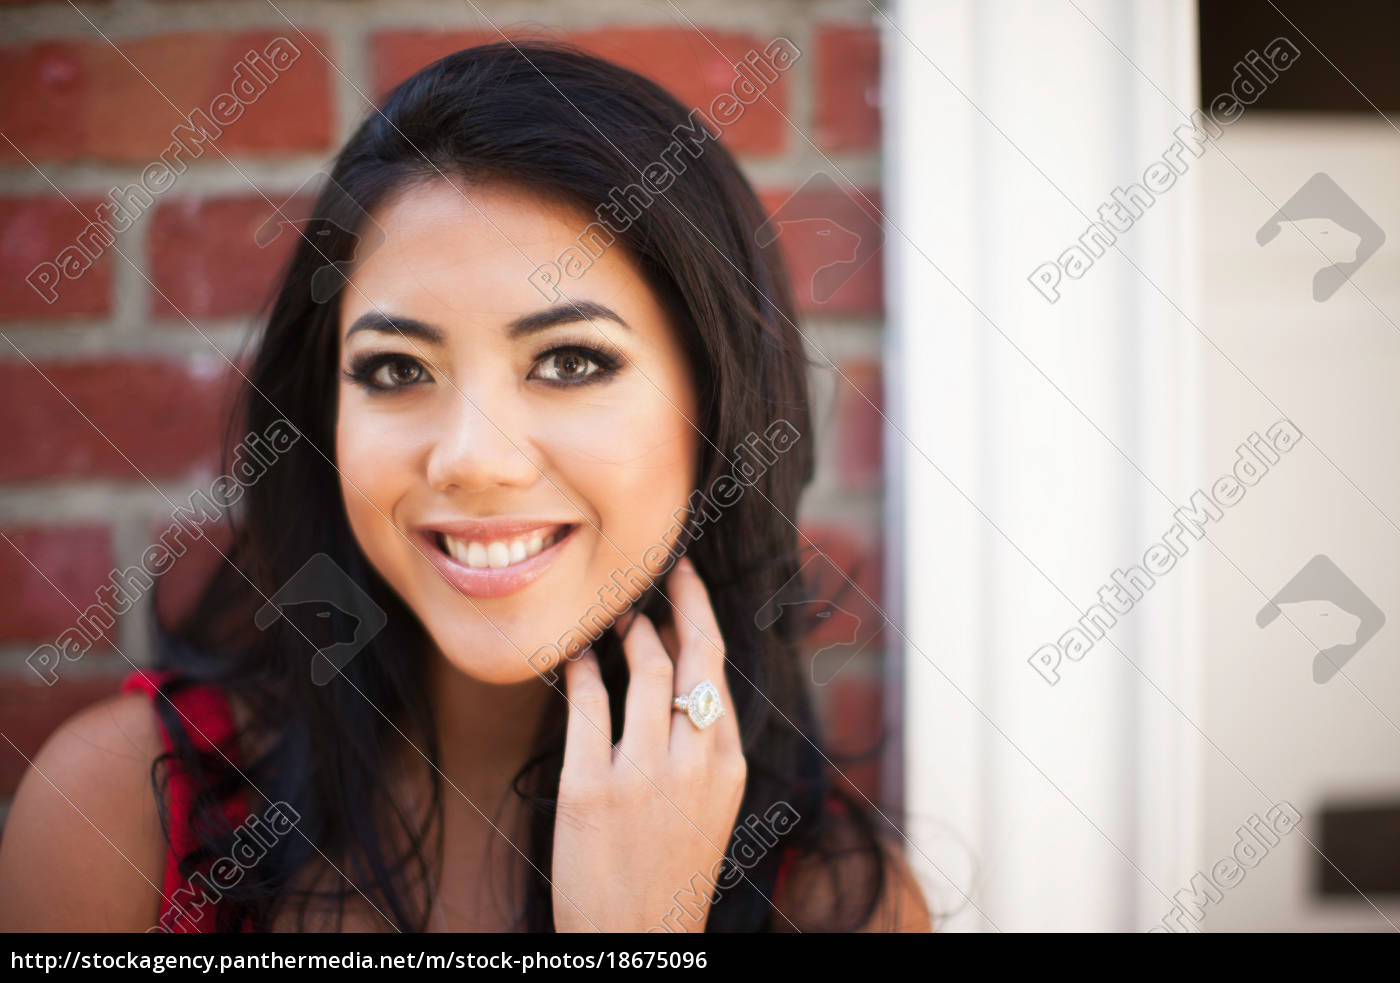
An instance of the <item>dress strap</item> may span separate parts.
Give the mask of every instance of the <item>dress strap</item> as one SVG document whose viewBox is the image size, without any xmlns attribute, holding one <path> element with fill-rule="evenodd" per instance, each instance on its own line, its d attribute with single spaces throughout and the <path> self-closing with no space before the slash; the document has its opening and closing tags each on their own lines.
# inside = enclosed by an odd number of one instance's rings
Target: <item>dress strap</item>
<svg viewBox="0 0 1400 983">
<path fill-rule="evenodd" d="M 776 901 L 780 897 L 785 882 L 799 854 L 798 848 L 784 845 L 773 891 L 772 899 Z M 846 803 L 832 792 L 825 800 L 825 807 L 830 811 L 844 816 L 848 811 Z"/>
<path fill-rule="evenodd" d="M 120 689 L 124 693 L 144 693 L 150 698 L 160 723 L 164 750 L 173 756 L 175 748 L 160 711 L 162 700 L 174 706 L 197 751 L 220 751 L 238 767 L 234 720 L 225 694 L 215 685 L 178 686 L 172 694 L 167 685 L 178 678 L 174 672 L 138 669 L 125 678 Z M 193 782 L 177 757 L 168 759 L 168 775 L 170 840 L 165 869 L 159 925 L 169 932 L 208 932 L 216 930 L 216 906 L 204 891 L 181 876 L 178 860 L 199 843 L 189 827 L 189 817 L 194 798 Z M 223 806 L 230 825 L 237 827 L 248 817 L 247 808 L 240 796 L 232 796 Z"/>
</svg>

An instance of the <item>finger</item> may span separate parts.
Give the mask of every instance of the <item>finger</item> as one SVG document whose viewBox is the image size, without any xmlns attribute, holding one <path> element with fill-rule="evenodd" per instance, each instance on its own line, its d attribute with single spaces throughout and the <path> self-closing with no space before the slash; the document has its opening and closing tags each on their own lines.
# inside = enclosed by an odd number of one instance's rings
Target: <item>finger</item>
<svg viewBox="0 0 1400 983">
<path fill-rule="evenodd" d="M 682 656 L 701 663 L 697 668 L 703 673 L 714 672 L 722 666 L 724 655 L 724 642 L 706 588 L 689 557 L 682 557 L 673 568 L 668 581 L 668 592 L 675 607 L 673 620 Z"/>
<path fill-rule="evenodd" d="M 632 760 L 659 761 L 668 753 L 674 689 L 674 668 L 673 663 L 652 621 L 639 612 L 622 642 L 629 669 L 629 681 L 626 697 L 624 731 L 619 745 Z"/>
<path fill-rule="evenodd" d="M 595 653 L 588 648 L 576 658 L 566 660 L 565 671 L 566 696 L 569 706 L 563 764 L 564 770 L 582 774 L 597 775 L 605 774 L 610 766 L 612 750 L 610 712 L 607 693 Z"/>
<path fill-rule="evenodd" d="M 615 618 L 612 627 L 616 634 L 620 637 L 624 637 L 629 630 L 632 622 L 640 612 L 635 605 L 628 608 L 621 614 Z"/>
<path fill-rule="evenodd" d="M 675 607 L 674 621 L 679 644 L 676 662 L 676 693 L 689 694 L 696 685 L 707 679 L 716 688 L 724 712 L 722 716 L 703 730 L 698 729 L 687 714 L 676 714 L 672 724 L 671 743 L 672 751 L 700 744 L 714 746 L 716 750 L 738 751 L 740 740 L 725 671 L 725 652 L 723 641 L 707 590 L 689 558 L 685 557 L 676 564 L 668 582 L 669 593 Z"/>
</svg>

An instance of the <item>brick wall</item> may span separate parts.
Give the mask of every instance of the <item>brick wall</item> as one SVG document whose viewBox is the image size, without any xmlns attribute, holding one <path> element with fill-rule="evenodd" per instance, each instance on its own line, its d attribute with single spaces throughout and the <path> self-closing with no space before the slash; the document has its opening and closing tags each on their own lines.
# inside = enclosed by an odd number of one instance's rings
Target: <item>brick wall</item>
<svg viewBox="0 0 1400 983">
<path fill-rule="evenodd" d="M 506 33 L 563 37 L 653 77 L 690 106 L 707 106 L 736 79 L 732 63 L 781 35 L 803 55 L 724 135 L 769 207 L 846 225 L 879 207 L 878 47 L 873 10 L 864 0 L 678 0 L 690 23 L 669 4 L 640 2 L 467 3 L 375 0 L 339 3 L 232 0 L 85 3 L 0 4 L 0 349 L 0 721 L 0 730 L 25 755 L 32 755 L 62 718 L 114 691 L 120 676 L 149 659 L 145 603 L 125 614 L 49 686 L 25 662 L 33 650 L 71 629 L 115 570 L 135 564 L 179 503 L 214 478 L 230 370 L 290 237 L 260 249 L 253 235 L 270 213 L 327 162 L 377 96 L 411 71 L 444 53 Z M 880 401 L 880 256 L 824 282 L 813 274 L 834 261 L 831 242 L 812 222 L 785 227 L 781 236 L 814 355 L 819 474 L 799 516 L 804 529 L 879 600 L 881 476 Z M 847 752 L 871 749 L 881 735 L 881 635 L 854 655 L 814 638 L 813 688 L 835 744 Z M 183 119 L 198 108 L 219 122 L 222 133 L 198 156 L 159 163 Z M 26 762 L 7 745 L 0 749 L 0 803 L 7 803 Z M 879 760 L 872 756 L 844 770 L 868 795 L 880 795 Z M 109 199 L 143 180 L 155 194 L 118 217 Z M 879 614 L 842 601 L 870 636 Z M 278 70 L 278 38 L 291 42 L 300 55 Z"/>
</svg>

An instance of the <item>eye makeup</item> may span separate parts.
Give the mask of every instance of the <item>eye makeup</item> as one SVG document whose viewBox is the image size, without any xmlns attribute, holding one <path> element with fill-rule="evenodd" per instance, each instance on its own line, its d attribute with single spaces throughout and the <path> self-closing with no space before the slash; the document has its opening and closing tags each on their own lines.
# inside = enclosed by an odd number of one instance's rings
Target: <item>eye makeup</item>
<svg viewBox="0 0 1400 983">
<path fill-rule="evenodd" d="M 418 358 L 400 353 L 388 352 L 369 352 L 353 357 L 350 367 L 342 372 L 343 377 L 371 393 L 383 393 L 406 388 L 432 380 Z M 395 373 L 407 370 L 412 374 L 407 380 L 400 378 L 395 382 Z"/>
<path fill-rule="evenodd" d="M 602 382 L 616 374 L 625 362 L 623 355 L 615 349 L 591 339 L 574 339 L 564 338 L 555 340 L 536 355 L 529 378 L 557 388 L 568 388 Z M 580 363 L 591 363 L 595 368 L 577 375 L 571 366 Z M 542 367 L 546 367 L 546 373 L 553 371 L 553 376 L 539 374 Z"/>
<path fill-rule="evenodd" d="M 535 356 L 528 379 L 559 389 L 598 384 L 613 376 L 627 362 L 621 351 L 595 340 L 562 338 L 545 347 Z M 372 394 L 385 394 L 432 382 L 432 377 L 418 358 L 401 352 L 366 352 L 352 358 L 349 367 L 341 372 L 344 378 Z"/>
</svg>

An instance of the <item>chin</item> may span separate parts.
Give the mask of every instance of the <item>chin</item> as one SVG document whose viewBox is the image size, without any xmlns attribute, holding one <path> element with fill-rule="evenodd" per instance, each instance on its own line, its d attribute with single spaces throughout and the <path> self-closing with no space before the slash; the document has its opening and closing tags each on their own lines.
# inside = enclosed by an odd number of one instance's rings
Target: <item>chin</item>
<svg viewBox="0 0 1400 983">
<path fill-rule="evenodd" d="M 497 686 L 514 686 L 532 682 L 543 687 L 549 683 L 513 653 L 508 658 L 494 659 L 483 659 L 479 653 L 447 652 L 444 656 L 448 664 L 457 671 L 481 683 Z"/>
<path fill-rule="evenodd" d="M 444 619 L 420 616 L 441 658 L 456 670 L 481 682 L 496 685 L 512 685 L 534 680 L 543 685 L 562 685 L 563 659 L 575 657 L 591 640 L 580 628 L 578 615 L 568 616 L 569 605 L 545 598 L 537 605 L 511 605 L 511 611 L 498 610 L 504 606 L 477 602 L 480 610 L 472 610 Z M 607 627 L 595 622 L 593 630 Z M 454 598 L 456 604 L 466 603 L 460 598 Z"/>
</svg>

